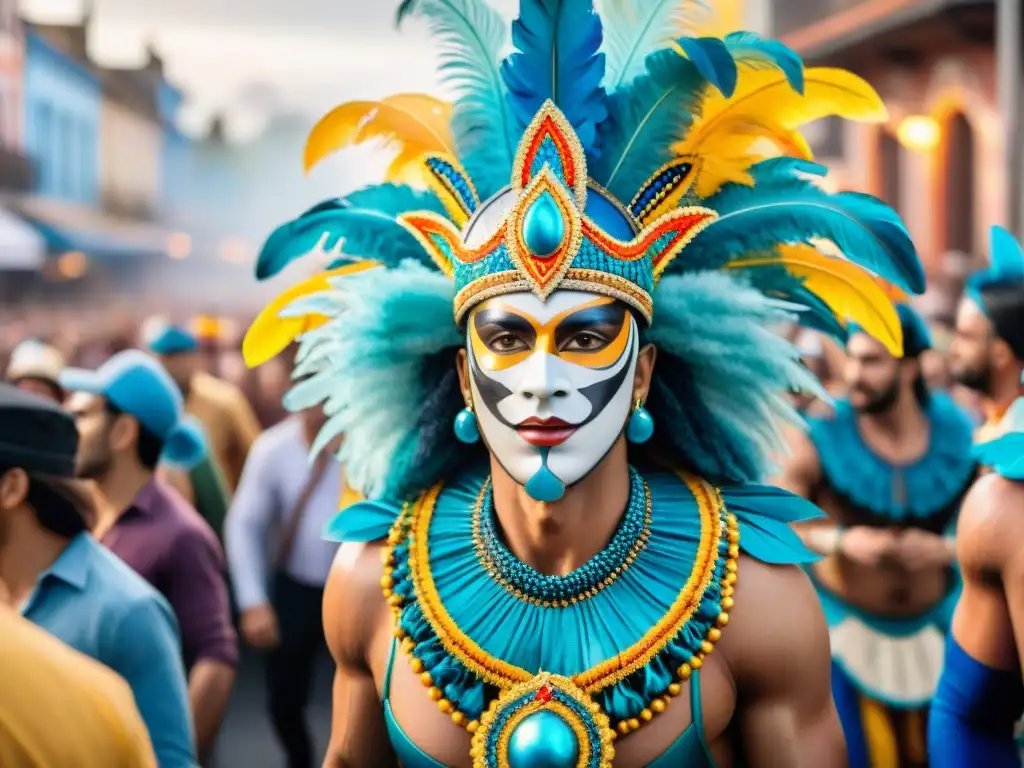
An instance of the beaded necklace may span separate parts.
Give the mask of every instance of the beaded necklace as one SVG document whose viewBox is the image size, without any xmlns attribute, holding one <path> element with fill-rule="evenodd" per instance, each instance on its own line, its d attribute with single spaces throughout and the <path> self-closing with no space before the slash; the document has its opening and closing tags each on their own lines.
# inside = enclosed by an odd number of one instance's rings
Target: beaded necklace
<svg viewBox="0 0 1024 768">
<path fill-rule="evenodd" d="M 541 574 L 514 556 L 503 543 L 497 530 L 490 477 L 484 483 L 473 511 L 473 533 L 478 558 L 491 577 L 519 599 L 544 607 L 560 606 L 565 607 L 593 596 L 609 585 L 629 567 L 646 544 L 650 534 L 651 510 L 650 490 L 637 471 L 630 466 L 630 494 L 628 506 L 621 522 L 608 545 L 582 566 L 563 576 Z"/>
</svg>

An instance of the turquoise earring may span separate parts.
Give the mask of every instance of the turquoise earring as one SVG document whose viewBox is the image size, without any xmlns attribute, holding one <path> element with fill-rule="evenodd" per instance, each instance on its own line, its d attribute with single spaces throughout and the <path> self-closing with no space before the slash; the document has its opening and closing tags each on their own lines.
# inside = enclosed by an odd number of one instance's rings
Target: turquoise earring
<svg viewBox="0 0 1024 768">
<path fill-rule="evenodd" d="M 654 432 L 654 421 L 652 416 L 643 405 L 643 400 L 638 398 L 628 421 L 626 429 L 626 437 L 629 442 L 635 444 L 643 444 L 650 440 Z"/>
<path fill-rule="evenodd" d="M 454 433 L 459 441 L 466 444 L 476 444 L 480 439 L 480 437 L 477 420 L 471 404 L 467 404 L 467 406 L 459 412 L 454 421 Z"/>
</svg>

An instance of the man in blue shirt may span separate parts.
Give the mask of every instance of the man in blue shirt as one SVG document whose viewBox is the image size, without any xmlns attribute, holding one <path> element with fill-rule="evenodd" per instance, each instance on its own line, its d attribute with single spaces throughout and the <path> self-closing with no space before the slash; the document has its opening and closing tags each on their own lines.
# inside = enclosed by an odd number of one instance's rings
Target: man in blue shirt
<svg viewBox="0 0 1024 768">
<path fill-rule="evenodd" d="M 0 383 L 0 575 L 12 604 L 27 618 L 76 649 L 100 661 L 124 677 L 132 689 L 138 707 L 148 729 L 161 768 L 190 768 L 195 765 L 195 752 L 177 624 L 168 604 L 151 586 L 92 538 L 87 531 L 90 497 L 73 481 L 78 437 L 73 419 L 51 402 Z"/>
</svg>

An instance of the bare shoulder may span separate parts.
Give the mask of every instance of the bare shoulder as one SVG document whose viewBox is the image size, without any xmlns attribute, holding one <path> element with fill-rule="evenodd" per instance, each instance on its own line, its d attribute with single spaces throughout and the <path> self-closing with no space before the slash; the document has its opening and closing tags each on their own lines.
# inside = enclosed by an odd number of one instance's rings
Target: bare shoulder
<svg viewBox="0 0 1024 768">
<path fill-rule="evenodd" d="M 827 676 L 830 666 L 830 651 L 828 629 L 815 589 L 803 569 L 793 565 L 772 565 L 741 555 L 729 622 L 722 636 L 721 649 L 741 691 L 752 686 L 776 689 L 797 683 L 793 669 L 797 667 Z M 793 659 L 801 658 L 801 664 L 794 666 Z"/>
<path fill-rule="evenodd" d="M 1003 565 L 1012 559 L 1019 559 L 1024 548 L 1024 484 L 1006 479 L 993 472 L 980 477 L 965 498 L 960 512 L 957 531 L 957 552 L 961 565 L 966 569 L 980 568 Z"/>
<path fill-rule="evenodd" d="M 366 669 L 368 649 L 381 620 L 388 608 L 382 589 L 383 566 L 382 555 L 384 548 L 384 542 L 369 543 L 346 543 L 340 547 L 335 558 L 326 584 L 323 605 L 323 621 L 328 644 L 337 663 L 350 668 Z"/>
</svg>

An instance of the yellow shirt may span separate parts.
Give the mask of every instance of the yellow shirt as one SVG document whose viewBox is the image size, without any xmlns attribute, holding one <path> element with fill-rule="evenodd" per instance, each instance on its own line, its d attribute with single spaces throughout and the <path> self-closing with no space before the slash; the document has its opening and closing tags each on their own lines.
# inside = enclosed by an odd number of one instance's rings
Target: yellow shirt
<svg viewBox="0 0 1024 768">
<path fill-rule="evenodd" d="M 254 411 L 243 393 L 235 385 L 201 372 L 193 377 L 185 406 L 186 411 L 203 423 L 212 452 L 231 494 L 236 489 L 249 451 L 262 430 Z"/>
<path fill-rule="evenodd" d="M 7 608 L 0 606 L 0 765 L 4 768 L 156 768 L 155 756 L 128 684 L 111 670 L 70 648 Z"/>
</svg>

